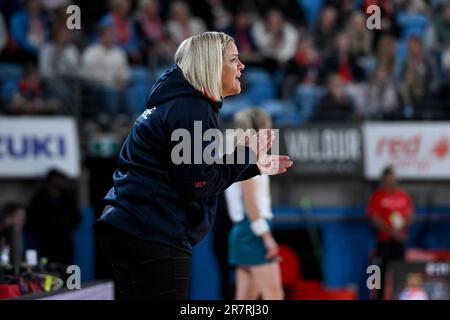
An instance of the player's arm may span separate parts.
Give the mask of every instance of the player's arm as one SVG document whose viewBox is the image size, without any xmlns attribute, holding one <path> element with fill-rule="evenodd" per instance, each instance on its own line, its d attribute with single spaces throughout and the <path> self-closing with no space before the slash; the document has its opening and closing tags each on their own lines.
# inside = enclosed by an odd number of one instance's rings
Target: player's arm
<svg viewBox="0 0 450 320">
<path fill-rule="evenodd" d="M 383 221 L 377 213 L 375 213 L 371 215 L 371 221 L 374 226 L 378 229 L 382 231 L 386 232 L 390 234 L 393 234 L 394 228 L 383 222 Z"/>
<path fill-rule="evenodd" d="M 375 227 L 389 234 L 396 239 L 402 241 L 405 239 L 405 236 L 399 231 L 385 223 L 383 221 L 378 214 L 374 214 L 371 216 L 371 220 Z"/>
</svg>

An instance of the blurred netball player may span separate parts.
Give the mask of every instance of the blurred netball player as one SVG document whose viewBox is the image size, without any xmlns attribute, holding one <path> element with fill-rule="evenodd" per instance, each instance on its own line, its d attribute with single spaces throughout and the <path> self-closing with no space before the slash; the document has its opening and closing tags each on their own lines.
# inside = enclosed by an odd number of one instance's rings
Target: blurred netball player
<svg viewBox="0 0 450 320">
<path fill-rule="evenodd" d="M 255 300 L 261 297 L 265 300 L 279 300 L 284 298 L 284 294 L 281 281 L 281 274 L 278 259 L 278 245 L 271 232 L 272 219 L 271 200 L 269 177 L 265 175 L 259 175 L 250 179 L 233 184 L 225 193 L 231 218 L 235 223 L 230 233 L 229 240 L 229 264 L 236 266 L 236 300 Z M 244 130 L 253 129 L 257 131 L 261 129 L 268 129 L 272 126 L 270 116 L 260 108 L 249 108 L 235 114 L 235 128 Z"/>
</svg>

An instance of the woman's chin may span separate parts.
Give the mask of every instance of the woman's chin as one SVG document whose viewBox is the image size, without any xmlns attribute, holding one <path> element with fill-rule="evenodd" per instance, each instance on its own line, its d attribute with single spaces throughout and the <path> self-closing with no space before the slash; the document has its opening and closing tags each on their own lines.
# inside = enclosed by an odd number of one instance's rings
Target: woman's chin
<svg viewBox="0 0 450 320">
<path fill-rule="evenodd" d="M 221 96 L 226 97 L 236 95 L 241 93 L 241 88 L 239 88 L 241 87 L 237 88 L 234 90 L 226 93 Z"/>
</svg>

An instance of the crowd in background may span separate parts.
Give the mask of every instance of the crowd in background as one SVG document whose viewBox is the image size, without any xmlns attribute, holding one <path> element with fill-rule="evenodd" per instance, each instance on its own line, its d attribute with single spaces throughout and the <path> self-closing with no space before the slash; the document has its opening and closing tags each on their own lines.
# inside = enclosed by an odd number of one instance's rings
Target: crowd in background
<svg viewBox="0 0 450 320">
<path fill-rule="evenodd" d="M 116 169 L 116 156 L 131 119 L 144 110 L 146 98 L 155 79 L 172 63 L 176 47 L 187 37 L 208 30 L 223 31 L 235 38 L 242 60 L 246 66 L 241 79 L 243 90 L 241 95 L 226 99 L 221 112 L 224 119 L 230 119 L 234 113 L 244 108 L 257 106 L 266 109 L 274 118 L 274 126 L 324 121 L 399 120 L 450 120 L 450 0 L 195 0 L 186 2 L 177 0 L 113 0 L 109 1 L 59 0 L 0 0 L 0 115 L 71 115 L 83 120 L 83 164 L 90 170 L 89 201 L 98 217 L 103 207 L 103 198 L 111 183 L 112 172 Z M 36 221 L 35 212 L 45 211 L 51 221 L 63 205 L 68 215 L 59 221 L 64 234 L 72 232 L 79 222 L 74 201 L 57 180 L 53 183 L 47 178 L 48 185 L 39 190 L 30 202 L 23 206 L 27 211 L 27 223 L 19 217 L 17 222 L 31 234 L 34 228 L 43 232 L 32 235 L 50 249 L 62 236 L 52 234 L 58 227 L 50 225 L 42 226 Z M 81 8 L 81 30 L 69 30 L 66 23 L 69 16 L 65 10 L 73 3 Z M 366 9 L 371 5 L 378 5 L 381 11 L 381 29 L 368 30 Z M 71 249 L 59 248 L 61 255 L 43 251 L 51 260 L 69 263 L 73 261 Z M 99 259 L 96 276 L 106 276 L 104 262 Z M 44 203 L 35 200 L 44 198 Z"/>
<path fill-rule="evenodd" d="M 90 118 L 103 113 L 112 115 L 121 114 L 134 116 L 144 109 L 146 98 L 155 79 L 173 60 L 174 51 L 182 40 L 194 34 L 209 30 L 225 31 L 236 39 L 241 58 L 247 67 L 242 80 L 244 89 L 240 99 L 231 99 L 229 108 L 224 108 L 224 117 L 250 105 L 266 108 L 274 117 L 286 115 L 300 123 L 308 121 L 407 120 L 449 119 L 448 91 L 450 80 L 450 2 L 445 0 L 314 0 L 245 0 L 203 0 L 187 2 L 176 0 L 123 0 L 97 1 L 95 5 L 86 1 L 56 0 L 0 0 L 0 114 L 75 114 Z M 66 23 L 69 15 L 66 10 L 71 3 L 81 7 L 81 30 L 68 30 Z M 380 7 L 381 29 L 369 29 L 366 24 L 368 16 L 367 7 L 374 4 Z"/>
</svg>

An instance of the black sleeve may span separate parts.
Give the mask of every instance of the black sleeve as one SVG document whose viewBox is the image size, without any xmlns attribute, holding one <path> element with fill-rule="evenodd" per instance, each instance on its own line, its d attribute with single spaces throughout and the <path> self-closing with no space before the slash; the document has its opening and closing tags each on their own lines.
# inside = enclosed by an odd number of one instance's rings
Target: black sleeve
<svg viewBox="0 0 450 320">
<path fill-rule="evenodd" d="M 261 173 L 257 165 L 256 164 L 252 164 L 243 172 L 237 181 L 242 181 L 247 180 L 261 174 Z"/>
<path fill-rule="evenodd" d="M 212 196 L 217 195 L 225 190 L 236 181 L 245 180 L 259 173 L 251 163 L 255 163 L 256 156 L 252 150 L 246 146 L 237 147 L 233 153 L 224 156 L 213 163 L 209 164 L 204 161 L 203 157 L 198 157 L 194 160 L 194 147 L 195 139 L 202 139 L 201 146 L 202 156 L 207 147 L 211 145 L 211 141 L 202 141 L 203 134 L 209 129 L 218 129 L 217 118 L 209 105 L 205 102 L 198 99 L 186 98 L 179 102 L 185 108 L 189 108 L 189 112 L 177 112 L 178 108 L 174 108 L 168 119 L 170 131 L 169 134 L 177 129 L 186 129 L 190 134 L 190 155 L 188 163 L 175 164 L 171 161 L 169 174 L 170 178 L 174 181 L 182 196 L 193 200 L 206 198 Z M 194 136 L 194 121 L 201 121 L 201 137 Z M 172 150 L 178 144 L 183 140 L 171 141 Z"/>
</svg>

